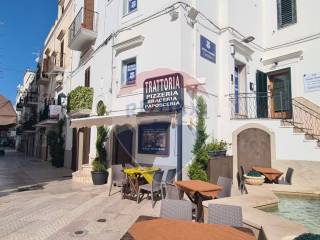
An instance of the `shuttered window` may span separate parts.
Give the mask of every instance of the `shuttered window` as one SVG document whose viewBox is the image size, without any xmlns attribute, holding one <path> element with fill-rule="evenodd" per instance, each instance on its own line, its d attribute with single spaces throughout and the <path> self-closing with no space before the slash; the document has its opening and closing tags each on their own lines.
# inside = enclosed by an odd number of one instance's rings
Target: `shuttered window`
<svg viewBox="0 0 320 240">
<path fill-rule="evenodd" d="M 85 71 L 85 87 L 90 87 L 90 67 L 88 67 Z"/>
<path fill-rule="evenodd" d="M 296 4 L 296 0 L 277 0 L 278 10 L 278 28 L 282 28 L 292 24 L 295 24 L 297 21 L 297 15 Z"/>
</svg>

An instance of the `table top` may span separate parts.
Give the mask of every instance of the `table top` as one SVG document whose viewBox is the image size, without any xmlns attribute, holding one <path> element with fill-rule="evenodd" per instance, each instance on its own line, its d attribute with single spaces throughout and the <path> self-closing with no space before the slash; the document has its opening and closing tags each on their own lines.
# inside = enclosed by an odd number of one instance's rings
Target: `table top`
<svg viewBox="0 0 320 240">
<path fill-rule="evenodd" d="M 128 174 L 146 173 L 153 172 L 160 170 L 160 168 L 158 167 L 139 167 L 137 168 L 125 168 L 123 171 Z"/>
<path fill-rule="evenodd" d="M 263 167 L 253 167 L 252 169 L 259 172 L 263 173 L 278 174 L 282 174 L 284 173 L 276 169 Z"/>
<path fill-rule="evenodd" d="M 210 183 L 199 180 L 189 180 L 185 181 L 179 181 L 175 182 L 176 186 L 186 192 L 192 192 L 190 193 L 199 192 L 206 196 L 216 197 L 219 192 L 223 189 L 222 187 L 215 184 Z"/>
<path fill-rule="evenodd" d="M 180 240 L 199 240 L 197 239 L 206 240 L 224 240 L 228 239 L 233 240 L 256 240 L 250 229 L 242 228 L 237 228 L 230 226 L 223 225 L 205 224 L 196 223 L 191 221 L 185 221 L 169 219 L 153 218 L 143 220 L 143 219 L 138 220 L 128 231 L 123 237 L 122 240 L 167 240 L 171 239 Z"/>
</svg>

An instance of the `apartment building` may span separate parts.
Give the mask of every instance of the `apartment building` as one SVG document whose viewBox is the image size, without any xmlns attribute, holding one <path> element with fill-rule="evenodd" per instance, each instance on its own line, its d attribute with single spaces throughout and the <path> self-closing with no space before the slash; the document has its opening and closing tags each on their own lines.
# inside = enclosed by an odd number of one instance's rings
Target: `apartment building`
<svg viewBox="0 0 320 240">
<path fill-rule="evenodd" d="M 208 109 L 206 120 L 207 132 L 211 138 L 222 139 L 232 144 L 227 154 L 233 155 L 234 175 L 239 165 L 249 166 L 253 165 L 274 166 L 284 170 L 284 166 L 311 166 L 320 162 L 319 152 L 320 127 L 319 112 L 320 70 L 315 57 L 320 51 L 318 47 L 320 31 L 314 23 L 319 22 L 319 15 L 315 12 L 320 3 L 315 0 L 218 0 L 184 1 L 110 0 L 106 1 L 92 0 L 58 1 L 59 12 L 58 18 L 47 38 L 36 77 L 39 88 L 38 112 L 47 113 L 49 105 L 61 113 L 59 118 L 66 117 L 65 130 L 65 166 L 74 170 L 74 181 L 90 182 L 91 163 L 96 156 L 97 125 L 110 127 L 106 143 L 108 163 L 113 164 L 137 163 L 181 167 L 186 178 L 186 168 L 193 158 L 191 151 L 195 139 L 196 109 L 196 99 L 200 96 L 205 98 Z M 75 111 L 66 111 L 66 97 L 80 86 L 94 91 L 92 99 L 83 98 L 86 104 Z M 45 137 L 49 129 L 55 126 L 58 120 L 48 117 L 37 124 L 38 141 L 42 144 L 41 157 L 47 159 L 47 147 Z M 106 107 L 108 116 L 98 116 L 97 109 L 102 102 Z M 180 125 L 180 108 L 182 113 L 182 131 Z"/>
<path fill-rule="evenodd" d="M 17 119 L 17 123 L 16 130 L 17 134 L 16 139 L 16 148 L 20 151 L 25 151 L 26 155 L 31 156 L 35 155 L 37 150 L 35 146 L 35 135 L 36 133 L 34 125 L 37 123 L 37 115 L 38 93 L 38 88 L 35 79 L 35 74 L 32 70 L 27 70 L 24 75 L 22 84 L 17 87 L 16 103 Z"/>
</svg>

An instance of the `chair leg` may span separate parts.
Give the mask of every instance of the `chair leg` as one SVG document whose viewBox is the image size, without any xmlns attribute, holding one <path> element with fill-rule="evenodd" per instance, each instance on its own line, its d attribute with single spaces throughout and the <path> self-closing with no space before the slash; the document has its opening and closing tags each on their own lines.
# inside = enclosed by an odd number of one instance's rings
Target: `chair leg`
<svg viewBox="0 0 320 240">
<path fill-rule="evenodd" d="M 140 195 L 140 188 L 138 189 L 137 198 L 137 202 L 139 205 Z"/>
<path fill-rule="evenodd" d="M 160 192 L 161 190 L 161 200 L 165 199 L 164 198 L 163 188 L 161 186 Z"/>
<path fill-rule="evenodd" d="M 151 192 L 151 196 L 152 204 L 152 208 L 154 208 L 154 194 L 155 193 Z"/>
<path fill-rule="evenodd" d="M 107 195 L 111 196 L 111 192 L 113 184 L 111 184 L 109 190 L 109 194 Z"/>
</svg>

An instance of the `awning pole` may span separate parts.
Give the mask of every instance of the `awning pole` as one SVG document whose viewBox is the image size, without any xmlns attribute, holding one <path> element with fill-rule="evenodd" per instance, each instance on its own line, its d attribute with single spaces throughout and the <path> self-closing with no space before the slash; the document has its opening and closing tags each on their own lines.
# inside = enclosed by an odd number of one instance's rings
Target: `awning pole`
<svg viewBox="0 0 320 240">
<path fill-rule="evenodd" d="M 183 128 L 182 121 L 182 110 L 180 110 L 177 114 L 177 120 L 178 124 L 177 129 L 177 165 L 177 180 L 180 181 L 182 180 L 182 126 Z"/>
</svg>

